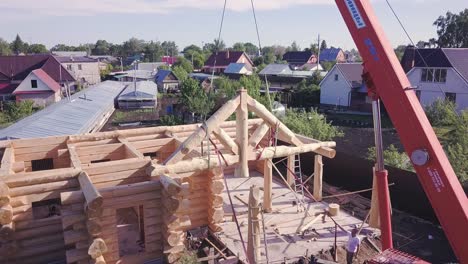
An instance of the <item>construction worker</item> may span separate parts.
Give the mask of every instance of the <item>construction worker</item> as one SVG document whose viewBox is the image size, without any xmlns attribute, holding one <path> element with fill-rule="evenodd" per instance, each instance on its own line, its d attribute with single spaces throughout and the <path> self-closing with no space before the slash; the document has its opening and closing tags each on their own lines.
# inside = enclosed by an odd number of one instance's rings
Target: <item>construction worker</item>
<svg viewBox="0 0 468 264">
<path fill-rule="evenodd" d="M 349 237 L 346 245 L 347 257 L 347 264 L 352 264 L 354 258 L 355 256 L 356 258 L 360 248 L 360 242 L 361 242 L 358 236 L 357 235 L 358 231 L 355 227 L 351 232 L 351 233 L 348 232 Z"/>
</svg>

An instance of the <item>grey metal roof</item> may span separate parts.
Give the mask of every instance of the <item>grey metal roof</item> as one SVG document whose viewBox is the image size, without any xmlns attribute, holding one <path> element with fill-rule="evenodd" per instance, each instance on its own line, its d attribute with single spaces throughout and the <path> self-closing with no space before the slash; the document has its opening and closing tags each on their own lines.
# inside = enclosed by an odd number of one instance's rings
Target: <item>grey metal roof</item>
<svg viewBox="0 0 468 264">
<path fill-rule="evenodd" d="M 124 99 L 126 100 L 133 99 L 137 100 L 138 99 L 147 99 L 156 98 L 157 96 L 157 90 L 158 92 L 157 86 L 154 82 L 150 81 L 138 81 L 140 82 L 136 82 L 136 90 L 133 83 L 129 84 L 123 91 L 120 95 L 118 99 L 120 100 Z"/>
<path fill-rule="evenodd" d="M 151 62 L 147 63 L 141 62 L 137 64 L 137 69 L 140 70 L 153 71 L 157 71 L 160 66 L 167 65 L 165 62 Z"/>
<path fill-rule="evenodd" d="M 263 75 L 274 75 L 287 74 L 291 74 L 292 72 L 292 71 L 288 64 L 269 64 L 258 74 Z"/>
<path fill-rule="evenodd" d="M 226 69 L 225 69 L 224 73 L 239 74 L 240 74 L 243 68 L 246 68 L 246 64 L 244 63 L 230 63 Z"/>
<path fill-rule="evenodd" d="M 156 71 L 138 70 L 127 70 L 129 71 L 125 71 L 118 74 L 130 78 L 135 77 L 140 79 L 153 80 L 156 73 Z"/>
<path fill-rule="evenodd" d="M 114 100 L 129 83 L 110 81 L 105 81 L 74 94 L 69 100 L 65 98 L 60 101 L 41 110 L 28 117 L 27 117 L 4 129 L 0 130 L 0 139 L 19 138 L 30 138 L 87 133 L 103 120 L 105 114 L 114 109 Z"/>
</svg>

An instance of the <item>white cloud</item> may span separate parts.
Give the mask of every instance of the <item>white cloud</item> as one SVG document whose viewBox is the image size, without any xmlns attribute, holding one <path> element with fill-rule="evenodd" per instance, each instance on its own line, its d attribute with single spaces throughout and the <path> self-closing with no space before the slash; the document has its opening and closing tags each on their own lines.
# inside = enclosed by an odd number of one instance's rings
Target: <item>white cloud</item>
<svg viewBox="0 0 468 264">
<path fill-rule="evenodd" d="M 187 8 L 213 10 L 222 8 L 224 0 L 39 0 L 0 0 L 0 9 L 6 9 L 32 13 L 38 15 L 52 16 L 50 15 L 63 16 L 76 15 L 81 16 L 112 13 L 170 13 L 177 10 Z M 334 0 L 254 0 L 256 10 L 276 10 L 299 5 L 313 5 L 334 4 Z M 227 9 L 235 11 L 245 11 L 250 10 L 251 6 L 250 0 L 227 0 Z"/>
</svg>

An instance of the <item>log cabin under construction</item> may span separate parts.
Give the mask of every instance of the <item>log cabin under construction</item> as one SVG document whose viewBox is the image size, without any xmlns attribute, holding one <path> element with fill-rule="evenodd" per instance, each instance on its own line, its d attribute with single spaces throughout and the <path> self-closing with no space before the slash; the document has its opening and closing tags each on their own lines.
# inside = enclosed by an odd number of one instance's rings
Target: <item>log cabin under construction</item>
<svg viewBox="0 0 468 264">
<path fill-rule="evenodd" d="M 230 203 L 223 192 L 226 188 L 224 174 L 232 174 L 235 178 L 248 177 L 255 170 L 263 176 L 263 197 L 261 202 L 262 210 L 267 213 L 272 211 L 272 185 L 274 158 L 288 158 L 288 167 L 293 168 L 296 154 L 308 152 L 316 152 L 315 164 L 314 189 L 309 198 L 321 199 L 322 157 L 333 158 L 335 142 L 323 142 L 294 134 L 262 105 L 250 97 L 245 90 L 240 90 L 237 97 L 227 102 L 203 124 L 144 128 L 76 135 L 2 141 L 3 154 L 0 170 L 0 263 L 139 263 L 164 257 L 168 263 L 175 263 L 185 251 L 186 231 L 198 227 L 206 226 L 214 233 L 222 231 L 225 214 L 223 206 Z M 249 244 L 248 255 L 249 262 L 256 263 L 259 256 L 258 246 Z M 289 170 L 286 181 L 291 184 L 294 180 L 294 174 Z M 253 200 L 257 200 L 257 207 L 253 206 L 253 213 L 258 214 L 258 195 L 253 194 Z M 253 112 L 258 118 L 248 120 L 248 112 Z M 224 121 L 233 115 L 237 116 L 235 121 Z M 279 140 L 285 144 L 276 146 L 274 140 Z M 246 241 L 256 235 L 255 228 Z M 257 243 L 261 239 L 254 237 L 251 243 Z"/>
</svg>

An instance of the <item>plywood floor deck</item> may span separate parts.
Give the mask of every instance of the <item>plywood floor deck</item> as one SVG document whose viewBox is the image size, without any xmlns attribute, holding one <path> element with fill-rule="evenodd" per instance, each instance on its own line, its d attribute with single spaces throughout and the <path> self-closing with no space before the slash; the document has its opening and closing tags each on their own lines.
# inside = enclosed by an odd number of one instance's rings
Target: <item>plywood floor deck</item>
<svg viewBox="0 0 468 264">
<path fill-rule="evenodd" d="M 269 263 L 279 263 L 296 259 L 307 254 L 316 254 L 323 250 L 327 250 L 331 248 L 334 242 L 334 224 L 332 220 L 327 218 L 324 224 L 321 218 L 308 229 L 315 228 L 320 235 L 315 242 L 313 239 L 315 233 L 311 232 L 303 237 L 296 233 L 298 229 L 309 222 L 314 218 L 316 213 L 322 212 L 329 206 L 325 203 L 321 202 L 314 202 L 309 199 L 306 200 L 308 210 L 311 216 L 307 216 L 306 212 L 297 212 L 297 206 L 292 204 L 295 200 L 295 196 L 284 184 L 281 180 L 275 177 L 273 183 L 273 212 L 264 214 L 264 219 L 266 230 L 266 238 L 268 246 Z M 244 242 L 247 243 L 247 231 L 248 227 L 247 208 L 245 204 L 235 197 L 236 196 L 248 203 L 249 191 L 250 186 L 255 185 L 261 187 L 263 186 L 263 176 L 256 172 L 251 172 L 251 178 L 236 178 L 231 175 L 226 175 L 227 182 L 231 191 L 231 195 L 238 219 Z M 223 231 L 219 233 L 219 237 L 234 254 L 239 255 L 242 260 L 245 260 L 245 254 L 239 236 L 236 225 L 231 216 L 232 212 L 228 196 L 226 189 L 223 194 L 224 202 L 225 222 L 221 224 Z M 341 210 L 340 214 L 333 218 L 342 226 L 349 231 L 361 225 L 362 221 Z M 338 236 L 338 246 L 344 245 L 348 238 L 348 234 L 339 229 Z M 366 224 L 360 235 L 364 235 L 370 232 L 379 232 L 371 228 Z M 264 244 L 262 234 L 261 245 L 262 263 L 266 263 Z"/>
</svg>

